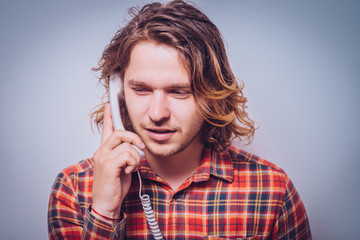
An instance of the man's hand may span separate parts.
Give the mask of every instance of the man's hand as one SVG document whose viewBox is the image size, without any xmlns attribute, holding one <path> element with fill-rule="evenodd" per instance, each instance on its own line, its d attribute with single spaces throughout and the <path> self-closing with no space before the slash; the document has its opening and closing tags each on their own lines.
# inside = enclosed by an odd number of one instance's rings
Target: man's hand
<svg viewBox="0 0 360 240">
<path fill-rule="evenodd" d="M 100 148 L 93 154 L 94 166 L 93 191 L 92 195 L 93 199 L 92 207 L 103 216 L 114 219 L 120 218 L 120 211 L 122 202 L 129 190 L 131 182 L 131 173 L 137 169 L 140 161 L 140 156 L 138 152 L 131 144 L 136 146 L 141 149 L 145 147 L 141 139 L 137 134 L 123 130 L 113 130 L 113 126 L 111 113 L 110 104 L 105 104 L 104 117 L 101 142 Z M 100 216 L 93 212 L 91 213 L 99 217 Z"/>
</svg>

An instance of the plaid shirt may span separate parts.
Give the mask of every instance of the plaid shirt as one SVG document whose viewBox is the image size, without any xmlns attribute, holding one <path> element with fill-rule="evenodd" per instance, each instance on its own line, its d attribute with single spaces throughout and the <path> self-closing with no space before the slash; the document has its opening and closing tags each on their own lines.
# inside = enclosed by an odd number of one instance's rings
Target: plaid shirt
<svg viewBox="0 0 360 240">
<path fill-rule="evenodd" d="M 150 195 L 153 209 L 160 228 L 165 239 L 312 239 L 309 224 L 304 206 L 293 184 L 284 171 L 273 164 L 232 146 L 226 151 L 219 153 L 206 149 L 199 168 L 195 174 L 189 178 L 175 191 L 165 182 L 151 170 L 146 160 L 141 160 L 140 171 L 143 182 L 142 194 Z M 89 211 L 92 200 L 93 166 L 92 159 L 88 159 L 63 170 L 56 179 L 51 192 L 48 213 L 49 239 L 153 239 L 139 197 L 139 181 L 137 176 L 133 175 L 130 191 L 124 200 L 122 207 L 122 220 L 114 227 L 94 217 Z"/>
</svg>

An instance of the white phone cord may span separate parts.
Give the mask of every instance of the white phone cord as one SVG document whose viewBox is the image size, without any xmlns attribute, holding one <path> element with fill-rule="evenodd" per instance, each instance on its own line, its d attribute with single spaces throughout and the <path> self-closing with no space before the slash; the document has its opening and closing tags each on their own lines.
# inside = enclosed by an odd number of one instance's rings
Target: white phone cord
<svg viewBox="0 0 360 240">
<path fill-rule="evenodd" d="M 139 196 L 141 200 L 142 206 L 144 210 L 149 226 L 154 237 L 157 240 L 163 239 L 161 232 L 155 217 L 154 212 L 152 209 L 151 204 L 150 196 L 146 194 L 142 195 L 141 192 L 142 186 L 142 182 L 139 170 L 137 172 L 139 179 L 140 186 L 139 191 Z"/>
</svg>

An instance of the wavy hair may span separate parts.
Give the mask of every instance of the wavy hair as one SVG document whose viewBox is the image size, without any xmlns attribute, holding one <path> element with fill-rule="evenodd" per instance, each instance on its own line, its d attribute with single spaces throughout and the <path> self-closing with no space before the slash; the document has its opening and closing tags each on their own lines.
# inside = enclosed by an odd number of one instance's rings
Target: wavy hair
<svg viewBox="0 0 360 240">
<path fill-rule="evenodd" d="M 210 21 L 208 17 L 193 4 L 179 0 L 163 4 L 157 2 L 148 4 L 141 8 L 130 8 L 129 13 L 132 18 L 126 26 L 117 31 L 115 35 L 105 49 L 97 67 L 92 70 L 101 71 L 100 82 L 106 87 L 105 100 L 90 116 L 98 128 L 102 123 L 104 105 L 108 100 L 108 92 L 109 76 L 115 72 L 119 73 L 122 80 L 129 62 L 131 52 L 135 45 L 143 41 L 151 41 L 161 44 L 165 44 L 176 49 L 181 60 L 189 72 L 192 91 L 195 99 L 205 120 L 202 130 L 201 139 L 205 146 L 214 148 L 218 152 L 225 150 L 231 143 L 232 138 L 247 138 L 250 144 L 255 131 L 254 121 L 249 118 L 245 110 L 247 100 L 243 95 L 243 84 L 238 82 L 232 73 L 221 34 L 217 27 Z M 120 108 L 125 129 L 132 130 L 131 124 L 123 98 L 120 102 Z"/>
</svg>

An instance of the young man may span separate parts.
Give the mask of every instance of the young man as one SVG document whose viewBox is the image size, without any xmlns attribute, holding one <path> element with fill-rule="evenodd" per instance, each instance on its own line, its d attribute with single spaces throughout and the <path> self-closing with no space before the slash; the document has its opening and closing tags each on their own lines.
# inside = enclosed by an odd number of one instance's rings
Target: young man
<svg viewBox="0 0 360 240">
<path fill-rule="evenodd" d="M 155 218 L 163 239 L 312 239 L 305 210 L 301 200 L 288 176 L 278 167 L 262 159 L 231 146 L 231 137 L 252 138 L 254 131 L 253 122 L 244 111 L 246 100 L 230 68 L 220 33 L 214 24 L 197 8 L 182 1 L 174 1 L 167 4 L 154 3 L 144 6 L 139 12 L 133 11 L 134 17 L 124 28 L 119 30 L 104 51 L 99 67 L 105 87 L 108 92 L 109 76 L 118 74 L 122 83 L 120 106 L 125 130 L 113 130 L 111 107 L 107 102 L 93 115 L 96 124 L 102 124 L 102 137 L 100 147 L 91 158 L 63 170 L 56 179 L 50 198 L 48 217 L 49 237 L 53 239 L 71 238 L 96 239 L 153 239 L 151 227 L 157 230 L 157 226 L 149 226 L 139 196 L 139 190 L 150 196 Z M 142 158 L 134 146 L 144 151 L 146 157 Z M 137 168 L 141 176 L 142 186 L 136 173 Z"/>
</svg>

